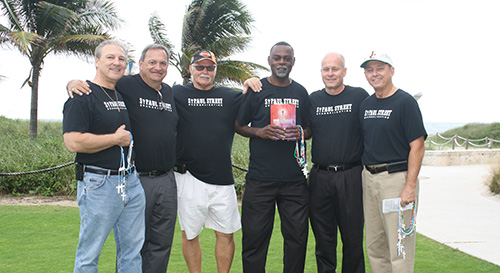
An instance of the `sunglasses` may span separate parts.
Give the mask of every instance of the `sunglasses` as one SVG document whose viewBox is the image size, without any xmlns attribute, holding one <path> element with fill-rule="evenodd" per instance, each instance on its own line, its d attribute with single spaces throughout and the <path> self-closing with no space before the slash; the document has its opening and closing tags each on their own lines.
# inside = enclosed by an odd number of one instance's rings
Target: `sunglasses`
<svg viewBox="0 0 500 273">
<path fill-rule="evenodd" d="M 202 70 L 207 69 L 207 71 L 214 71 L 216 67 L 216 65 L 205 66 L 203 65 L 193 65 L 194 68 L 198 71 L 204 71 Z"/>
</svg>

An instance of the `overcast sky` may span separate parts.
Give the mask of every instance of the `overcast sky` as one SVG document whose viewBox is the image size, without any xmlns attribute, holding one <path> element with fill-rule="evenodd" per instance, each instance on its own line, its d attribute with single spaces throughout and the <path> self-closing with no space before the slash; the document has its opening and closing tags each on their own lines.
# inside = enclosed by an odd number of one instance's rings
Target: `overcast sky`
<svg viewBox="0 0 500 273">
<path fill-rule="evenodd" d="M 500 61 L 500 40 L 498 36 L 499 18 L 496 0 L 456 1 L 449 0 L 415 1 L 402 0 L 356 1 L 312 0 L 308 1 L 242 0 L 255 19 L 252 42 L 246 52 L 231 58 L 266 65 L 270 47 L 278 41 L 286 41 L 294 47 L 296 60 L 291 77 L 302 85 L 310 92 L 323 88 L 320 72 L 320 61 L 326 53 L 334 51 L 342 53 L 346 59 L 347 73 L 345 84 L 363 87 L 371 94 L 373 90 L 367 83 L 360 65 L 364 57 L 373 50 L 384 50 L 392 57 L 395 67 L 394 84 L 411 94 L 423 93 L 419 102 L 425 122 L 500 122 L 499 106 L 500 92 L 497 81 Z M 125 21 L 115 36 L 132 44 L 137 59 L 143 47 L 152 42 L 147 27 L 148 18 L 155 11 L 166 25 L 168 36 L 179 51 L 182 22 L 189 0 L 164 1 L 142 0 L 115 0 L 115 5 L 121 18 Z M 46 57 L 40 80 L 39 101 L 39 119 L 62 119 L 62 108 L 66 99 L 65 86 L 69 79 L 93 79 L 95 72 L 94 64 L 63 56 Z M 22 82 L 27 78 L 30 68 L 28 60 L 18 52 L 2 47 L 0 51 L 0 74 L 6 77 L 0 83 L 0 115 L 12 118 L 29 119 L 31 89 L 27 86 L 20 89 Z M 164 81 L 171 85 L 183 81 L 175 68 L 171 67 Z"/>
</svg>

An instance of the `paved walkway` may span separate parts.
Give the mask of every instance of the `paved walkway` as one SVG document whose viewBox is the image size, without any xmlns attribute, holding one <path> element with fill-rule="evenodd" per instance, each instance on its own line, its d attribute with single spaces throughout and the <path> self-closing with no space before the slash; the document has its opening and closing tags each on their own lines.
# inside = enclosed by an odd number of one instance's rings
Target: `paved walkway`
<svg viewBox="0 0 500 273">
<path fill-rule="evenodd" d="M 491 169 L 490 165 L 466 165 L 462 166 L 423 166 L 420 173 L 420 202 L 417 219 L 417 232 L 439 242 L 481 259 L 500 265 L 500 196 L 492 196 L 486 184 Z"/>
</svg>

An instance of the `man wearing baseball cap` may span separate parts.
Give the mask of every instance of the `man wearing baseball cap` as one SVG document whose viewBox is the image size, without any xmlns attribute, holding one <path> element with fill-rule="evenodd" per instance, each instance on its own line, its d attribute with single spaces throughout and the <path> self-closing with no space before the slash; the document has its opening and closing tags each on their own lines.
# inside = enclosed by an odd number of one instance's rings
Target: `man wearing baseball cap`
<svg viewBox="0 0 500 273">
<path fill-rule="evenodd" d="M 231 152 L 234 134 L 234 124 L 243 94 L 226 87 L 213 87 L 214 79 L 217 69 L 217 64 L 214 54 L 207 50 L 201 50 L 193 54 L 189 68 L 192 78 L 192 83 L 185 85 L 178 85 L 173 87 L 175 101 L 179 117 L 177 132 L 177 166 L 175 176 L 177 182 L 179 223 L 182 231 L 182 245 L 184 257 L 190 272 L 201 272 L 201 249 L 198 237 L 204 226 L 214 230 L 216 236 L 215 255 L 217 263 L 218 272 L 229 272 L 234 255 L 235 246 L 233 233 L 242 228 L 238 208 L 231 162 Z"/>
<path fill-rule="evenodd" d="M 372 51 L 361 64 L 368 82 L 374 89 L 375 93 L 369 97 L 360 106 L 360 120 L 364 136 L 364 151 L 362 157 L 362 163 L 366 166 L 362 173 L 363 187 L 363 196 L 367 252 L 372 272 L 413 272 L 415 252 L 415 236 L 411 236 L 414 231 L 414 224 L 418 200 L 418 175 L 425 150 L 424 141 L 427 136 L 419 107 L 415 99 L 408 93 L 394 86 L 392 80 L 395 70 L 391 58 L 385 53 Z M 403 218 L 405 226 L 400 226 Z"/>
</svg>

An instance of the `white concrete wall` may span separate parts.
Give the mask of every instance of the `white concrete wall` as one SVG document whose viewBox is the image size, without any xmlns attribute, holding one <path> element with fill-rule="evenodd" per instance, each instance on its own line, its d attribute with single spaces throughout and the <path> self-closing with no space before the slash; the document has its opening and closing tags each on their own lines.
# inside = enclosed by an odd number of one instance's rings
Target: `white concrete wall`
<svg viewBox="0 0 500 273">
<path fill-rule="evenodd" d="M 422 165 L 437 166 L 444 166 L 467 165 L 490 164 L 496 164 L 500 163 L 500 149 L 470 149 L 468 150 L 444 150 L 434 151 L 430 150 L 425 152 Z"/>
</svg>

